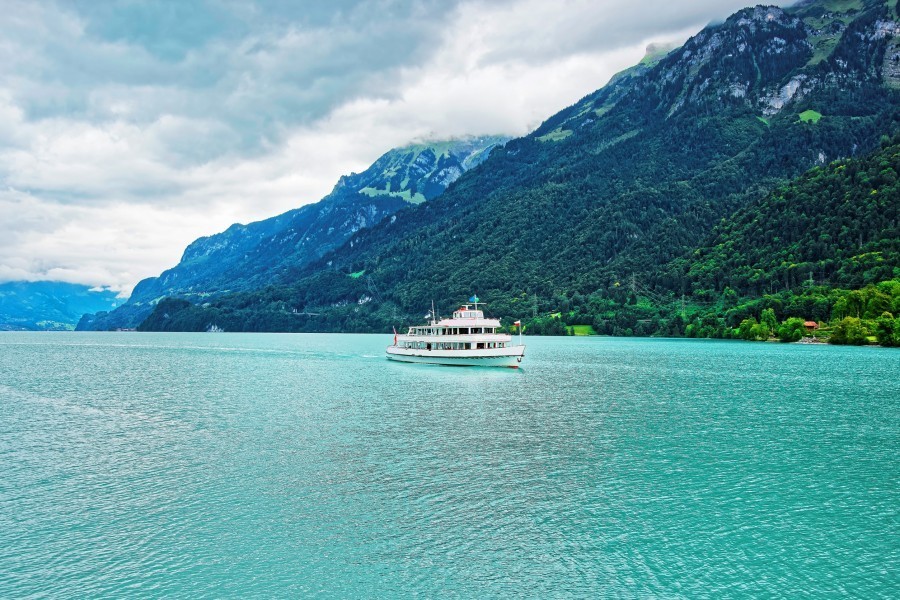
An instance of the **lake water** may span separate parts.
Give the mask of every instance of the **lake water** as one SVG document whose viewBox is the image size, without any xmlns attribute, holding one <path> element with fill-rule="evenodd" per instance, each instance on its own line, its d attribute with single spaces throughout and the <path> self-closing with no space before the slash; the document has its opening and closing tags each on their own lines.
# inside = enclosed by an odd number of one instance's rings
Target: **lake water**
<svg viewBox="0 0 900 600">
<path fill-rule="evenodd" d="M 900 591 L 900 354 L 897 350 L 711 341 L 592 338 L 529 338 L 523 370 L 434 367 L 387 362 L 382 353 L 392 336 L 327 335 L 73 333 L 0 333 L 0 597 L 393 597 L 797 596 L 899 597 Z"/>
</svg>

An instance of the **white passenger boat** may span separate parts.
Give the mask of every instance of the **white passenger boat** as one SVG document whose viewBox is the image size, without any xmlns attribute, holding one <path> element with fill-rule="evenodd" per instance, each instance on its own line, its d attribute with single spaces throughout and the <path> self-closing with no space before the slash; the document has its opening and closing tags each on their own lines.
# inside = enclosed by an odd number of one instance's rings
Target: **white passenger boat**
<svg viewBox="0 0 900 600">
<path fill-rule="evenodd" d="M 519 343 L 514 345 L 512 335 L 497 332 L 501 325 L 499 320 L 485 318 L 482 310 L 478 309 L 477 297 L 473 297 L 474 308 L 467 304 L 461 306 L 450 319 L 438 319 L 433 311 L 425 317 L 430 320 L 427 325 L 410 327 L 407 334 L 399 335 L 395 332 L 393 345 L 386 348 L 388 359 L 405 362 L 463 366 L 496 366 L 518 368 L 523 359 L 525 347 L 522 343 L 520 321 L 515 323 L 519 328 Z"/>
</svg>

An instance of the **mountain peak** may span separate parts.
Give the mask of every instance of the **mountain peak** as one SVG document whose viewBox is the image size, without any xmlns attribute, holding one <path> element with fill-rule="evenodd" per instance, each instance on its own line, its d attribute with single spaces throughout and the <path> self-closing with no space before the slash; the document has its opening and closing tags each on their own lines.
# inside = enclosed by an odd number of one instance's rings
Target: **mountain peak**
<svg viewBox="0 0 900 600">
<path fill-rule="evenodd" d="M 758 5 L 740 10 L 731 16 L 728 21 L 734 20 L 738 26 L 748 26 L 752 27 L 758 24 L 766 24 L 778 21 L 785 22 L 795 22 L 794 18 L 789 17 L 785 11 L 779 7 L 773 6 Z"/>
<path fill-rule="evenodd" d="M 496 146 L 504 144 L 510 138 L 499 136 L 471 136 L 456 139 L 415 142 L 400 148 L 392 149 L 377 159 L 369 169 L 357 175 L 353 175 L 338 184 L 348 186 L 358 193 L 373 197 L 378 196 L 394 197 L 413 204 L 419 204 L 438 195 L 467 170 L 481 163 Z"/>
</svg>

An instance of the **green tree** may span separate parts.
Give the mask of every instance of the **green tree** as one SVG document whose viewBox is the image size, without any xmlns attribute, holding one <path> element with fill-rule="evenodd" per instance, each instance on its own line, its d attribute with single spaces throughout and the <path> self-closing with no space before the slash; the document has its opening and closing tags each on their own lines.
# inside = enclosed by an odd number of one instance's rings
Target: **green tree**
<svg viewBox="0 0 900 600">
<path fill-rule="evenodd" d="M 738 334 L 741 339 L 747 340 L 751 340 L 755 339 L 754 329 L 758 327 L 758 323 L 754 317 L 749 317 L 741 322 L 738 328 Z"/>
<path fill-rule="evenodd" d="M 722 297 L 722 306 L 723 310 L 727 310 L 733 308 L 738 305 L 739 298 L 737 293 L 731 287 L 727 287 L 723 290 Z"/>
<path fill-rule="evenodd" d="M 772 308 L 768 308 L 763 310 L 761 314 L 760 323 L 764 325 L 770 335 L 774 333 L 777 327 L 777 319 L 774 311 Z"/>
<path fill-rule="evenodd" d="M 766 324 L 760 323 L 751 328 L 751 339 L 758 341 L 766 341 L 769 339 L 771 332 L 769 328 Z"/>
<path fill-rule="evenodd" d="M 900 318 L 894 318 L 891 314 L 886 312 L 877 320 L 875 330 L 877 340 L 882 346 L 891 347 L 900 347 Z"/>
<path fill-rule="evenodd" d="M 864 345 L 868 343 L 867 336 L 867 332 L 861 320 L 855 317 L 845 317 L 835 326 L 828 343 L 842 345 Z"/>
<path fill-rule="evenodd" d="M 778 329 L 778 336 L 781 342 L 798 342 L 806 333 L 806 328 L 803 319 L 794 317 L 786 320 Z"/>
</svg>

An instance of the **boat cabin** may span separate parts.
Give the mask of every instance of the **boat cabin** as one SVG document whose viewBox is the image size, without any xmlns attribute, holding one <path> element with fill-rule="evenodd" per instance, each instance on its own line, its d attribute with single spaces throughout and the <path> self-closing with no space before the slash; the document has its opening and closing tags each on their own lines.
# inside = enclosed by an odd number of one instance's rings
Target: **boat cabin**
<svg viewBox="0 0 900 600">
<path fill-rule="evenodd" d="M 454 335 L 468 335 L 491 334 L 496 333 L 496 327 L 455 327 L 436 325 L 431 326 L 426 326 L 410 327 L 408 335 L 415 336 L 431 336 Z"/>
<path fill-rule="evenodd" d="M 464 305 L 453 313 L 453 319 L 484 319 L 483 311 L 475 309 L 470 309 L 469 305 Z"/>
<path fill-rule="evenodd" d="M 410 341 L 406 340 L 397 343 L 398 347 L 411 349 L 432 350 L 466 350 L 506 348 L 509 343 L 500 341 L 470 342 L 459 342 L 421 341 Z"/>
</svg>

